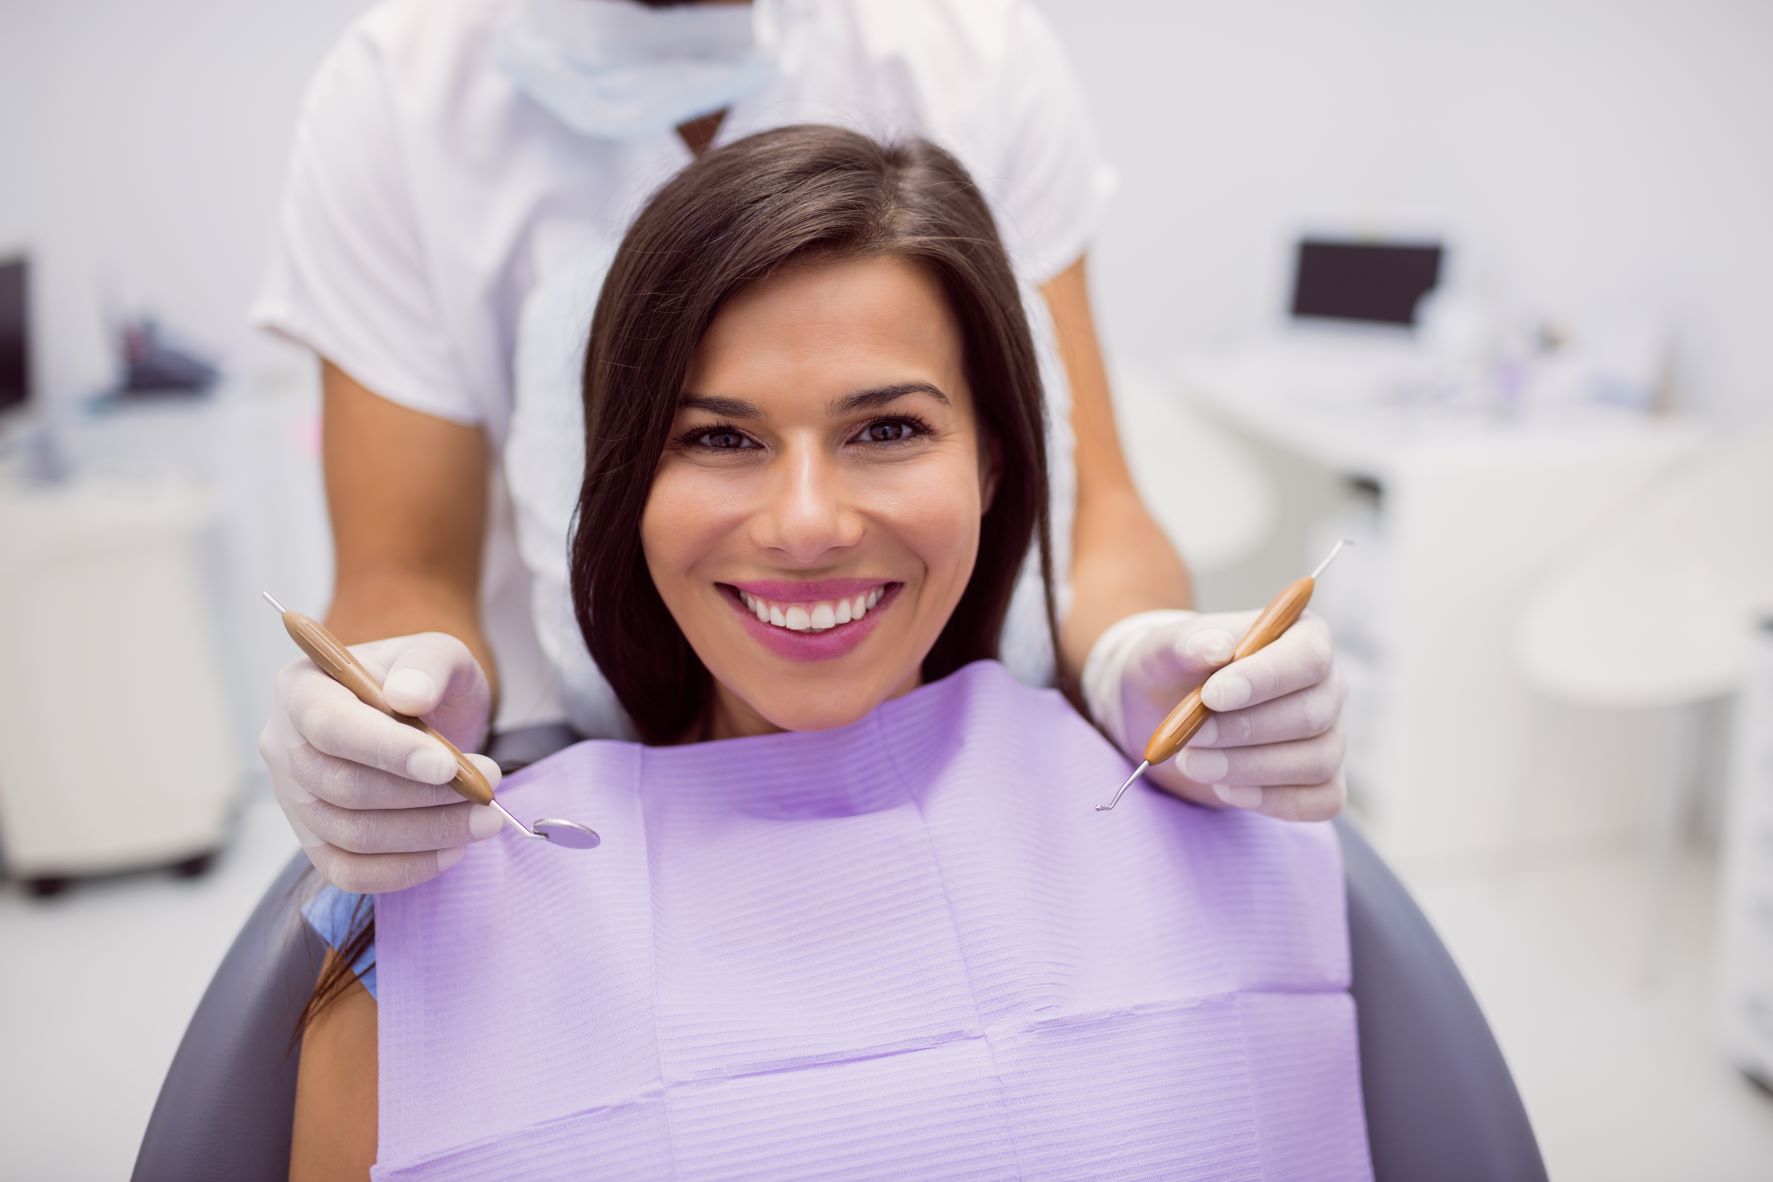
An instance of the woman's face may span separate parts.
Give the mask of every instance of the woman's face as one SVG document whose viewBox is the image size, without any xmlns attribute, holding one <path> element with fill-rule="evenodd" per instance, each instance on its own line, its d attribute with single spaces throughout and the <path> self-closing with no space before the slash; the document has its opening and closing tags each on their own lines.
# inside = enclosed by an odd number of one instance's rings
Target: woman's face
<svg viewBox="0 0 1773 1182">
<path fill-rule="evenodd" d="M 973 569 L 991 477 L 964 373 L 962 336 L 934 277 L 906 260 L 875 257 L 799 262 L 743 291 L 723 307 L 699 345 L 642 517 L 642 542 L 649 570 L 665 605 L 715 680 L 714 737 L 843 726 L 918 684 L 920 667 L 959 600 Z"/>
</svg>

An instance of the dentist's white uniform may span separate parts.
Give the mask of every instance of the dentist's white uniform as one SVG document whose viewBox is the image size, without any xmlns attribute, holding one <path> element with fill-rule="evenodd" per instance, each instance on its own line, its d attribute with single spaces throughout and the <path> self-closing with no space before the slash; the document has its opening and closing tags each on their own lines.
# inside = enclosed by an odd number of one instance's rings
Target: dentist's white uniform
<svg viewBox="0 0 1773 1182">
<path fill-rule="evenodd" d="M 575 78 L 572 60 L 596 62 L 597 10 L 614 0 L 384 0 L 356 21 L 319 70 L 300 118 L 272 264 L 254 307 L 255 320 L 311 347 L 376 394 L 423 413 L 483 428 L 496 458 L 483 591 L 485 626 L 500 663 L 500 728 L 567 716 L 583 734 L 621 735 L 626 722 L 578 634 L 569 596 L 566 540 L 582 472 L 581 357 L 595 298 L 620 235 L 648 194 L 692 157 L 669 121 L 644 108 L 589 110 L 626 101 L 619 64 Z M 1018 270 L 1043 363 L 1053 441 L 1055 574 L 1067 570 L 1074 486 L 1066 383 L 1038 286 L 1084 254 L 1113 183 L 1097 153 L 1077 85 L 1052 30 L 1031 4 L 1014 0 L 761 0 L 718 17 L 761 26 L 761 51 L 739 86 L 730 70 L 691 83 L 738 90 L 714 143 L 801 121 L 842 124 L 878 137 L 915 133 L 953 150 L 983 187 Z M 1038 581 L 1025 572 L 1006 631 L 1004 659 L 1025 680 L 1045 680 L 1054 660 L 1041 617 Z"/>
</svg>

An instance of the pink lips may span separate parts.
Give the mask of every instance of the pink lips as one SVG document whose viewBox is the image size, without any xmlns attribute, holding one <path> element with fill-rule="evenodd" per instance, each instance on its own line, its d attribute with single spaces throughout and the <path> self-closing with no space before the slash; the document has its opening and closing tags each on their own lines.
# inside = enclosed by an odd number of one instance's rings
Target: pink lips
<svg viewBox="0 0 1773 1182">
<path fill-rule="evenodd" d="M 721 585 L 722 594 L 740 615 L 742 625 L 771 652 L 790 660 L 809 662 L 837 659 L 856 649 L 874 629 L 881 613 L 895 601 L 903 585 L 882 580 L 836 579 L 802 582 L 769 580 Z M 797 632 L 760 621 L 743 602 L 734 587 L 761 598 L 788 603 L 812 602 L 860 594 L 882 586 L 887 588 L 878 603 L 860 619 L 819 632 Z"/>
</svg>

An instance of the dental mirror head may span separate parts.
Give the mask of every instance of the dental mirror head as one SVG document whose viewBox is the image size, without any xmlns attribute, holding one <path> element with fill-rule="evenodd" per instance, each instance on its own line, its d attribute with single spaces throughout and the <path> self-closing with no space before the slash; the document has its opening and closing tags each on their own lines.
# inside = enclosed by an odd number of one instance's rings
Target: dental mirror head
<svg viewBox="0 0 1773 1182">
<path fill-rule="evenodd" d="M 558 818 L 545 818 L 538 820 L 532 828 L 517 819 L 496 800 L 488 801 L 490 807 L 497 809 L 509 825 L 528 838 L 548 841 L 560 847 L 574 849 L 592 849 L 600 845 L 600 836 L 587 826 L 574 821 Z"/>
<path fill-rule="evenodd" d="M 534 823 L 533 830 L 556 845 L 576 849 L 590 849 L 598 846 L 601 839 L 595 831 L 584 825 L 574 821 L 558 818 L 542 818 Z"/>
</svg>

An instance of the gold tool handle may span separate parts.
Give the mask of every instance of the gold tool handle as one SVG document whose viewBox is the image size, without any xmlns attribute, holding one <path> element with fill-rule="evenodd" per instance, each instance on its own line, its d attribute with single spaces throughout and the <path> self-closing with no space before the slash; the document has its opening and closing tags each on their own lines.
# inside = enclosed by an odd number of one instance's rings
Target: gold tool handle
<svg viewBox="0 0 1773 1182">
<path fill-rule="evenodd" d="M 397 712 L 387 705 L 377 681 L 369 671 L 335 636 L 316 620 L 295 611 L 282 611 L 282 620 L 288 634 L 319 668 L 354 694 L 359 700 L 394 719 L 424 733 L 442 744 L 456 761 L 457 771 L 449 786 L 466 799 L 479 804 L 491 804 L 495 792 L 481 770 L 445 737 L 420 719 Z"/>
<path fill-rule="evenodd" d="M 1310 575 L 1291 583 L 1263 610 L 1237 645 L 1232 660 L 1240 660 L 1262 649 L 1283 633 L 1296 621 L 1307 605 L 1314 589 L 1315 581 Z M 1174 757 L 1188 741 L 1195 736 L 1213 712 L 1201 700 L 1201 687 L 1195 687 L 1170 713 L 1154 731 L 1144 751 L 1144 759 L 1155 766 Z"/>
</svg>

